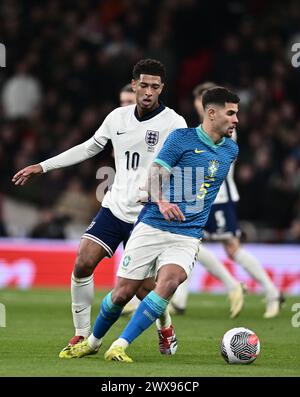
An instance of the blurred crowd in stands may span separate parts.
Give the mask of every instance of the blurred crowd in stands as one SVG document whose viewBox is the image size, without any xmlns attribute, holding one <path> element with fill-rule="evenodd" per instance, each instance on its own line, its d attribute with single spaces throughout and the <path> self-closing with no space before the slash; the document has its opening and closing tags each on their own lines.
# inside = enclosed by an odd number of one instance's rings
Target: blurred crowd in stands
<svg viewBox="0 0 300 397">
<path fill-rule="evenodd" d="M 256 241 L 298 243 L 300 239 L 300 70 L 291 65 L 291 43 L 300 42 L 300 9 L 298 1 L 232 1 L 220 2 L 189 0 L 78 0 L 70 1 L 49 0 L 45 2 L 25 0 L 5 0 L 0 3 L 0 41 L 6 45 L 6 68 L 0 68 L 0 192 L 0 235 L 9 235 L 9 225 L 4 224 L 1 204 L 6 197 L 32 204 L 42 211 L 40 223 L 27 236 L 65 238 L 63 227 L 69 222 L 88 224 L 100 205 L 95 194 L 99 182 L 96 178 L 97 169 L 105 164 L 113 167 L 114 162 L 110 146 L 101 155 L 75 166 L 51 172 L 21 188 L 11 185 L 12 175 L 22 167 L 39 162 L 82 142 L 92 136 L 107 114 L 118 105 L 119 89 L 131 80 L 132 67 L 141 58 L 149 57 L 158 59 L 166 65 L 167 81 L 163 101 L 185 117 L 189 126 L 196 126 L 198 122 L 193 106 L 192 89 L 199 83 L 210 80 L 235 90 L 241 97 L 238 134 L 240 153 L 235 172 L 235 177 L 241 198 L 238 208 L 238 215 L 247 239 Z"/>
</svg>

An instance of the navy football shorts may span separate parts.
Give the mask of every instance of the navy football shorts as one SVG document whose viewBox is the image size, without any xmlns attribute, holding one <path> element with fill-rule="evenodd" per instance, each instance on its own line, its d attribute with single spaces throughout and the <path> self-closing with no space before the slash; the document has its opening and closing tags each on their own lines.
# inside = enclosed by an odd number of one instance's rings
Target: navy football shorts
<svg viewBox="0 0 300 397">
<path fill-rule="evenodd" d="M 206 239 L 217 240 L 224 240 L 228 239 L 232 237 L 240 237 L 241 233 L 238 224 L 236 213 L 236 207 L 234 202 L 227 202 L 229 203 L 217 204 L 213 204 L 210 213 L 208 220 L 204 229 L 204 235 Z"/>
<path fill-rule="evenodd" d="M 123 242 L 124 248 L 133 228 L 134 224 L 125 222 L 114 216 L 112 212 L 108 208 L 102 207 L 86 230 L 82 237 L 92 240 L 102 246 L 107 252 L 109 257 L 113 256 L 114 253 L 121 242 Z"/>
</svg>

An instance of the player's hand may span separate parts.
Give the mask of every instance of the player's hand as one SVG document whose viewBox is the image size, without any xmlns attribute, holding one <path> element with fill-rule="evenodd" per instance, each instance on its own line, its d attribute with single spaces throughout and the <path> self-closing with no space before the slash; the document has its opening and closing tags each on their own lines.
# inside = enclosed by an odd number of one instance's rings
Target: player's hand
<svg viewBox="0 0 300 397">
<path fill-rule="evenodd" d="M 17 172 L 12 179 L 12 181 L 15 185 L 19 185 L 23 186 L 28 180 L 31 177 L 35 175 L 39 175 L 43 173 L 43 170 L 40 164 L 36 164 L 27 167 Z"/>
<path fill-rule="evenodd" d="M 182 212 L 179 207 L 175 204 L 170 203 L 166 201 L 159 201 L 158 204 L 159 209 L 165 220 L 167 220 L 171 224 L 172 220 L 176 219 L 180 222 L 185 220 L 185 218 Z"/>
<path fill-rule="evenodd" d="M 142 204 L 143 205 L 147 203 L 149 198 L 148 191 L 147 192 L 147 187 L 145 186 L 141 187 L 139 187 L 139 196 L 137 202 L 138 204 Z"/>
</svg>

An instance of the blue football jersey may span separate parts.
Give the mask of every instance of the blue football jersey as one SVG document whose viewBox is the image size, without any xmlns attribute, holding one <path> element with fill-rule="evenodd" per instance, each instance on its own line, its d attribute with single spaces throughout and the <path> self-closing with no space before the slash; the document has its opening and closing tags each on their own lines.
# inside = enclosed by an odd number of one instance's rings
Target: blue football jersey
<svg viewBox="0 0 300 397">
<path fill-rule="evenodd" d="M 201 126 L 193 128 L 176 129 L 169 135 L 158 155 L 154 161 L 167 169 L 170 173 L 169 181 L 163 185 L 163 193 L 165 198 L 169 201 L 178 205 L 185 217 L 185 221 L 181 222 L 174 220 L 170 223 L 165 220 L 156 203 L 148 203 L 141 219 L 142 222 L 156 228 L 178 234 L 201 238 L 203 234 L 203 229 L 207 221 L 211 207 L 214 201 L 219 189 L 227 174 L 231 164 L 236 158 L 238 154 L 238 145 L 230 138 L 223 137 L 218 144 L 215 144 L 210 137 L 206 134 Z"/>
</svg>

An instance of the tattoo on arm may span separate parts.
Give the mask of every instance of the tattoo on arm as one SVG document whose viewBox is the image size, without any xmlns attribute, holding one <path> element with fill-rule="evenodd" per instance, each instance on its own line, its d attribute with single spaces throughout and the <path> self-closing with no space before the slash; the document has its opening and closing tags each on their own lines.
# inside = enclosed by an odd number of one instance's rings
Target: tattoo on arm
<svg viewBox="0 0 300 397">
<path fill-rule="evenodd" d="M 167 201 L 169 200 L 163 196 L 162 190 L 163 186 L 164 185 L 169 182 L 170 174 L 165 168 L 160 165 L 156 163 L 153 163 L 149 171 L 148 175 L 147 184 L 147 188 L 148 194 L 151 199 L 152 202 Z"/>
</svg>

